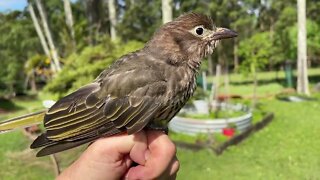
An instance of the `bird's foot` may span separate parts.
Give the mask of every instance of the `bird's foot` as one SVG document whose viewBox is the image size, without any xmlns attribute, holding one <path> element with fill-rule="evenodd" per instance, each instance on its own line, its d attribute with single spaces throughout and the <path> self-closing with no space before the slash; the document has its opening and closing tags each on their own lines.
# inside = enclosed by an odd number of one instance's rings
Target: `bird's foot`
<svg viewBox="0 0 320 180">
<path fill-rule="evenodd" d="M 161 131 L 168 135 L 168 133 L 169 131 L 167 126 L 159 126 L 151 124 L 145 127 L 146 130 L 150 130 Z"/>
</svg>

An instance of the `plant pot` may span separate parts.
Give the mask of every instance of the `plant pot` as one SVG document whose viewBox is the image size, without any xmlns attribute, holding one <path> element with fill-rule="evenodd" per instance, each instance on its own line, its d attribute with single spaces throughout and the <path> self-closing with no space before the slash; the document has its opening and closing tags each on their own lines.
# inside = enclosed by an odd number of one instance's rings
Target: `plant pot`
<svg viewBox="0 0 320 180">
<path fill-rule="evenodd" d="M 233 128 L 223 128 L 223 135 L 224 135 L 228 137 L 233 137 L 235 133 L 235 129 Z"/>
</svg>

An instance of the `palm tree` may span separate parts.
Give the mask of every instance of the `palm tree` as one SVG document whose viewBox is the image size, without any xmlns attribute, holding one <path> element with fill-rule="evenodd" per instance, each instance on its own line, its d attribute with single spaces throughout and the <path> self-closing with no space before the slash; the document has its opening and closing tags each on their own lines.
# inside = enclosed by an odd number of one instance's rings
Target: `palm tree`
<svg viewBox="0 0 320 180">
<path fill-rule="evenodd" d="M 55 66 L 52 62 L 51 60 L 52 58 L 50 54 L 50 52 L 46 41 L 42 31 L 40 27 L 39 23 L 34 11 L 32 4 L 29 2 L 28 6 L 28 10 L 30 14 L 35 28 L 38 36 L 40 40 L 42 47 L 46 55 L 50 60 L 50 66 L 52 71 L 55 72 L 57 71 Z"/>
<path fill-rule="evenodd" d="M 172 0 L 162 0 L 162 16 L 163 24 L 168 22 L 172 21 Z"/>
<path fill-rule="evenodd" d="M 73 21 L 72 9 L 71 8 L 70 1 L 68 0 L 63 0 L 64 2 L 64 9 L 65 13 L 66 23 L 69 29 L 71 35 L 73 47 L 75 51 L 76 46 L 75 35 L 75 34 L 73 26 L 74 22 Z"/>
<path fill-rule="evenodd" d="M 298 49 L 297 72 L 298 70 L 297 79 L 297 92 L 301 94 L 310 95 L 308 78 L 307 65 L 307 47 L 306 40 L 307 42 L 306 27 L 306 1 L 304 0 L 297 0 L 298 16 L 298 42 L 297 47 L 298 45 Z"/>
<path fill-rule="evenodd" d="M 117 24 L 116 8 L 115 4 L 115 0 L 108 0 L 108 7 L 109 15 L 109 19 L 111 23 L 110 28 L 110 32 L 111 40 L 114 41 L 116 39 L 117 35 L 116 28 L 115 28 Z"/>
<path fill-rule="evenodd" d="M 60 65 L 58 53 L 53 42 L 51 34 L 47 21 L 46 14 L 45 10 L 42 5 L 41 0 L 35 0 L 36 2 L 37 7 L 42 21 L 42 23 L 46 37 L 47 37 L 48 43 L 51 50 L 53 60 L 56 67 L 56 70 L 59 71 L 61 70 L 61 65 Z"/>
</svg>

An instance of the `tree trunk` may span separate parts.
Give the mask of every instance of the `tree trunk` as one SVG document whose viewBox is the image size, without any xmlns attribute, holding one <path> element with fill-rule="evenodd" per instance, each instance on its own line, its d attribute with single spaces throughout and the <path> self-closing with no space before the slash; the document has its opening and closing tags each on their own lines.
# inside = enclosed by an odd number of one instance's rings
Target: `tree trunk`
<svg viewBox="0 0 320 180">
<path fill-rule="evenodd" d="M 234 55 L 234 71 L 237 72 L 239 68 L 239 63 L 238 48 L 238 43 L 236 39 L 235 41 L 236 37 L 234 40 L 234 49 L 233 47 L 234 53 L 233 51 Z"/>
<path fill-rule="evenodd" d="M 225 67 L 224 76 L 224 88 L 225 100 L 223 100 L 227 103 L 229 103 L 230 97 L 230 87 L 229 72 L 228 65 L 228 61 L 225 62 L 227 62 Z"/>
<path fill-rule="evenodd" d="M 214 115 L 215 113 L 215 118 L 218 118 L 219 113 L 220 109 L 220 106 L 218 105 L 219 101 L 219 90 L 220 86 L 221 70 L 221 65 L 219 64 L 217 64 L 216 69 L 216 73 L 215 82 L 213 83 L 214 87 L 212 87 L 213 97 L 213 98 L 210 98 L 210 110 L 214 109 L 213 108 L 212 105 L 213 107 L 213 99 L 215 100 L 216 105 L 214 111 L 215 111 Z"/>
<path fill-rule="evenodd" d="M 255 109 L 257 104 L 257 92 L 258 82 L 257 75 L 255 72 L 253 75 L 253 81 L 254 79 L 253 86 L 253 90 L 252 105 L 252 109 Z"/>
<path fill-rule="evenodd" d="M 110 32 L 111 40 L 114 41 L 115 41 L 115 40 L 117 36 L 116 28 L 115 28 L 117 24 L 116 8 L 115 3 L 116 3 L 115 0 L 108 0 L 108 7 L 109 15 L 109 19 L 111 23 L 110 24 Z"/>
<path fill-rule="evenodd" d="M 36 0 L 36 4 L 39 11 L 39 12 L 42 22 L 45 34 L 47 38 L 48 42 L 50 48 L 52 53 L 52 57 L 54 61 L 54 63 L 56 67 L 57 71 L 59 71 L 61 70 L 61 66 L 59 60 L 58 54 L 52 39 L 51 33 L 48 25 L 46 16 L 45 11 L 42 5 L 41 0 Z"/>
<path fill-rule="evenodd" d="M 252 104 L 252 109 L 255 109 L 257 104 L 257 95 L 258 79 L 256 69 L 256 65 L 255 63 L 251 63 L 251 70 L 253 77 L 253 89 Z"/>
<path fill-rule="evenodd" d="M 162 16 L 163 24 L 167 23 L 168 22 L 172 21 L 172 0 L 162 0 Z"/>
<path fill-rule="evenodd" d="M 214 68 L 213 58 L 212 55 L 209 55 L 208 58 L 208 74 L 212 76 L 214 72 L 213 68 Z"/>
<path fill-rule="evenodd" d="M 31 75 L 30 80 L 31 91 L 35 93 L 36 92 L 37 92 L 36 80 L 36 76 L 35 71 L 33 68 Z"/>
<path fill-rule="evenodd" d="M 135 4 L 135 0 L 130 0 L 130 5 L 132 8 Z"/>
<path fill-rule="evenodd" d="M 270 18 L 270 24 L 269 33 L 270 31 L 269 35 L 269 39 L 273 44 L 274 40 L 274 28 L 275 24 L 274 22 L 274 18 L 272 15 Z M 269 66 L 268 69 L 269 71 L 273 71 L 274 63 L 273 64 L 273 59 L 269 58 L 268 61 L 269 61 L 268 66 Z"/>
<path fill-rule="evenodd" d="M 64 0 L 64 9 L 65 13 L 66 23 L 69 29 L 71 35 L 73 47 L 74 51 L 76 49 L 76 45 L 75 34 L 73 26 L 74 24 L 73 20 L 72 11 L 71 7 L 70 2 L 69 0 Z"/>
<path fill-rule="evenodd" d="M 85 7 L 86 11 L 86 15 L 88 22 L 89 37 L 89 41 L 90 45 L 94 45 L 95 44 L 94 40 L 93 36 L 94 38 L 94 23 L 95 25 L 94 21 L 95 17 L 93 12 L 92 11 L 93 8 L 92 7 L 95 2 L 95 0 L 85 0 L 87 1 L 82 1 Z"/>
<path fill-rule="evenodd" d="M 297 79 L 297 92 L 301 94 L 310 95 L 309 88 L 308 76 L 307 67 L 307 52 L 306 37 L 307 39 L 306 30 L 306 1 L 304 0 L 299 0 L 297 1 L 298 15 L 298 45 L 297 43 L 298 49 L 298 53 L 297 72 L 298 70 Z"/>
<path fill-rule="evenodd" d="M 54 62 L 52 62 L 52 57 L 51 57 L 49 49 L 43 33 L 40 27 L 38 20 L 36 16 L 33 8 L 31 4 L 29 2 L 28 6 L 28 10 L 31 16 L 31 18 L 33 22 L 35 28 L 38 36 L 40 40 L 42 47 L 46 55 L 50 60 L 50 66 L 52 71 L 55 72 L 57 71 L 55 67 Z"/>
</svg>

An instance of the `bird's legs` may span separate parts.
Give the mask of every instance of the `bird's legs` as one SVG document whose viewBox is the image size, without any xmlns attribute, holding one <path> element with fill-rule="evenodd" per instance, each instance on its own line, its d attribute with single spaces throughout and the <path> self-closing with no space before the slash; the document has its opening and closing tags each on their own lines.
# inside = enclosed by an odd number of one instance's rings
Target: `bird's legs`
<svg viewBox="0 0 320 180">
<path fill-rule="evenodd" d="M 163 125 L 152 123 L 150 124 L 149 124 L 144 128 L 147 130 L 152 130 L 161 131 L 168 135 L 168 127 L 167 125 Z"/>
</svg>

